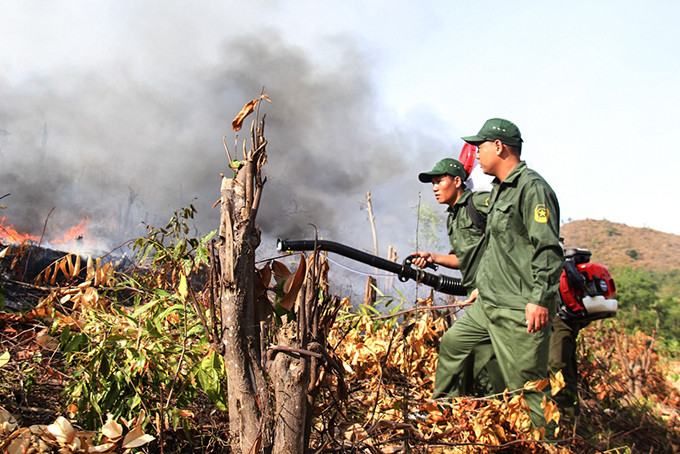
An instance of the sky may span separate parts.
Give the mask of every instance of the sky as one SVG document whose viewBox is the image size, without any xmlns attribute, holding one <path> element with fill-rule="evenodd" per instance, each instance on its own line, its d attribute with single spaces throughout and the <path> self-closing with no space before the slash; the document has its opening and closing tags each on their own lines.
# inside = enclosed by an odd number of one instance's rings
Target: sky
<svg viewBox="0 0 680 454">
<path fill-rule="evenodd" d="M 518 124 L 525 142 L 522 157 L 548 181 L 558 195 L 561 221 L 597 219 L 680 234 L 674 181 L 680 168 L 680 144 L 676 139 L 680 106 L 680 30 L 672 21 L 680 15 L 680 3 L 673 1 L 427 1 L 302 1 L 175 1 L 0 1 L 0 176 L 1 216 L 26 232 L 54 234 L 87 217 L 92 235 L 104 241 L 103 248 L 134 233 L 142 221 L 159 224 L 190 202 L 198 208 L 195 230 L 201 234 L 218 227 L 219 172 L 229 173 L 222 138 L 231 146 L 248 132 L 232 132 L 229 125 L 242 106 L 265 90 L 273 102 L 261 105 L 267 116 L 268 161 L 262 207 L 258 217 L 265 247 L 273 248 L 275 237 L 311 238 L 316 226 L 323 237 L 371 250 L 372 240 L 365 204 L 367 190 L 371 192 L 381 256 L 391 243 L 404 257 L 413 246 L 419 205 L 436 203 L 429 187 L 418 182 L 417 175 L 444 157 L 457 157 L 464 143 L 459 137 L 475 134 L 487 118 L 504 117 Z"/>
</svg>

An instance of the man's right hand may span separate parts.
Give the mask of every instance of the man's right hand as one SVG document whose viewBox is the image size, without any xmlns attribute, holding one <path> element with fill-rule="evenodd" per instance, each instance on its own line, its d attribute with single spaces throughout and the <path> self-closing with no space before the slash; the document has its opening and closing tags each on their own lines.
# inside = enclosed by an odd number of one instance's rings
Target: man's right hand
<svg viewBox="0 0 680 454">
<path fill-rule="evenodd" d="M 414 258 L 412 259 L 412 263 L 416 266 L 420 268 L 425 268 L 428 262 L 431 263 L 435 263 L 434 254 L 424 251 L 421 251 L 413 253 Z"/>
</svg>

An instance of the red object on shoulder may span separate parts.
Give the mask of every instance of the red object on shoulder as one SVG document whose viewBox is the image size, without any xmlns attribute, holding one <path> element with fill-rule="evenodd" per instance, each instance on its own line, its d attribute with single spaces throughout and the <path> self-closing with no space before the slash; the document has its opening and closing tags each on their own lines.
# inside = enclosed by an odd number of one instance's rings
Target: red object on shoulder
<svg viewBox="0 0 680 454">
<path fill-rule="evenodd" d="M 475 164 L 477 151 L 477 147 L 468 143 L 465 143 L 460 153 L 459 160 L 463 166 L 465 170 L 468 178 Z"/>
</svg>

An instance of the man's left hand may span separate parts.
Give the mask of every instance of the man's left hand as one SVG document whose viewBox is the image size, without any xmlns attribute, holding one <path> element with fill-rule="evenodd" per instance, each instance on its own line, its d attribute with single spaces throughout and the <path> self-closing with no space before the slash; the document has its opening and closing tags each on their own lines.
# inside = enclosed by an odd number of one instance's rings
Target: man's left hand
<svg viewBox="0 0 680 454">
<path fill-rule="evenodd" d="M 479 291 L 476 287 L 471 293 L 469 296 L 462 304 L 471 304 L 477 299 L 479 294 Z"/>
<path fill-rule="evenodd" d="M 532 303 L 528 303 L 525 308 L 525 312 L 527 327 L 527 332 L 531 333 L 540 331 L 547 327 L 549 323 L 549 312 L 547 308 Z"/>
</svg>

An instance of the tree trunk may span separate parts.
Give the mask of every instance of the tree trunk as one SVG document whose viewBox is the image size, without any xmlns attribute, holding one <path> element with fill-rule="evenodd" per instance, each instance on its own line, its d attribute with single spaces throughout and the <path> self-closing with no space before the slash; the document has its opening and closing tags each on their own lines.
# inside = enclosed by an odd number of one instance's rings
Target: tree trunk
<svg viewBox="0 0 680 454">
<path fill-rule="evenodd" d="M 255 224 L 258 203 L 263 184 L 260 175 L 260 168 L 265 158 L 264 151 L 263 120 L 253 138 L 253 149 L 245 154 L 245 164 L 238 169 L 235 178 L 222 177 L 221 194 L 221 217 L 219 254 L 222 274 L 220 303 L 225 362 L 228 378 L 228 399 L 232 450 L 237 453 L 257 452 L 271 444 L 269 417 L 269 398 L 261 359 L 259 321 L 256 317 L 257 312 L 254 283 L 255 253 L 260 241 L 260 233 Z"/>
<path fill-rule="evenodd" d="M 278 347 L 283 349 L 290 348 L 293 352 L 278 352 L 269 367 L 273 383 L 276 406 L 274 421 L 274 453 L 303 453 L 305 449 L 305 424 L 307 412 L 307 390 L 309 381 L 308 364 L 309 358 L 293 351 L 302 349 L 297 327 L 297 323 L 293 321 L 286 324 L 277 332 Z"/>
<path fill-rule="evenodd" d="M 252 149 L 244 153 L 244 162 L 229 160 L 236 173 L 234 178 L 223 177 L 221 189 L 221 214 L 219 255 L 221 268 L 220 309 L 225 364 L 227 368 L 229 424 L 232 452 L 239 454 L 270 453 L 302 453 L 307 449 L 311 432 L 313 400 L 319 391 L 315 388 L 321 365 L 334 369 L 343 390 L 342 369 L 326 350 L 327 331 L 339 310 L 338 300 L 327 298 L 327 264 L 316 254 L 306 262 L 304 257 L 287 295 L 276 304 L 290 313 L 282 318 L 283 324 L 277 329 L 271 315 L 271 304 L 266 295 L 270 273 L 259 269 L 256 287 L 255 252 L 260 242 L 260 234 L 255 221 L 263 184 L 260 171 L 266 159 L 263 119 L 252 138 Z"/>
</svg>

